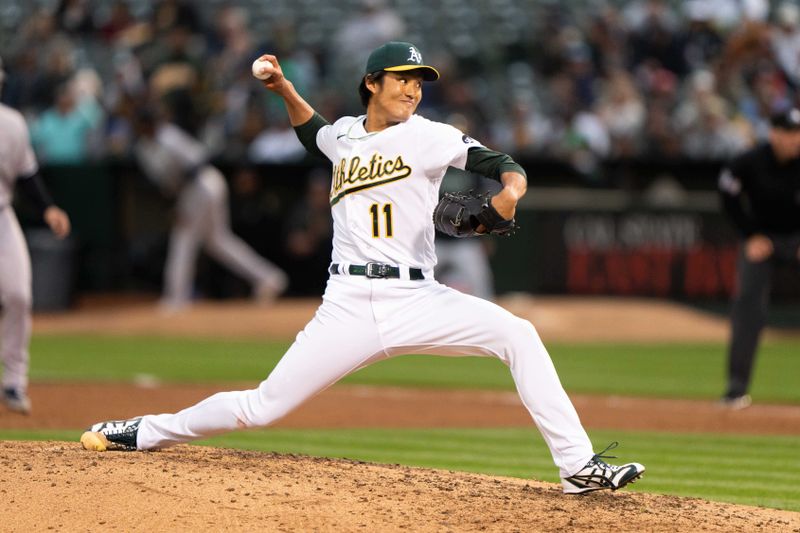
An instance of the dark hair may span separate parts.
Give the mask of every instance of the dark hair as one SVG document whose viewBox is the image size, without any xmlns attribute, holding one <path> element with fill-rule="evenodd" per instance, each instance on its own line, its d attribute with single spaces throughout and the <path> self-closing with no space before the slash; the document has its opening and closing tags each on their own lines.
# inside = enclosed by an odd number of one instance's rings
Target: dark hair
<svg viewBox="0 0 800 533">
<path fill-rule="evenodd" d="M 359 86 L 358 90 L 361 102 L 364 107 L 368 107 L 369 102 L 372 95 L 371 91 L 366 87 L 366 80 L 369 79 L 376 82 L 380 80 L 385 76 L 386 72 L 384 71 L 379 71 L 372 73 L 368 74 L 363 77 Z"/>
</svg>

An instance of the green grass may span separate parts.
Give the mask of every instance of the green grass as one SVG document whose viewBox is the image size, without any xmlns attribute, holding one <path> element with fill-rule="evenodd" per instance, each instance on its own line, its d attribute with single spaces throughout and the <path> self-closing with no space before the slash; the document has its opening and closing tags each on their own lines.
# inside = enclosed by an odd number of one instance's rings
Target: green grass
<svg viewBox="0 0 800 533">
<path fill-rule="evenodd" d="M 790 437 L 595 431 L 591 433 L 598 449 L 611 440 L 621 440 L 620 459 L 640 461 L 649 467 L 645 479 L 635 488 L 646 491 L 800 511 L 800 489 L 795 481 L 800 475 L 800 462 L 796 459 L 800 436 Z M 209 445 L 395 463 L 557 481 L 557 473 L 539 434 L 533 427 L 522 429 L 463 429 L 421 430 L 377 429 L 343 430 L 270 430 L 238 432 L 203 441 Z M 261 381 L 289 347 L 285 342 L 200 340 L 158 338 L 67 335 L 35 335 L 32 344 L 32 380 L 67 380 L 128 381 L 143 373 L 170 382 Z M 683 343 L 679 344 L 553 344 L 548 347 L 565 386 L 571 392 L 689 398 L 714 398 L 722 391 L 726 349 L 722 344 Z M 345 379 L 345 383 L 442 388 L 514 389 L 508 369 L 500 362 L 492 359 L 407 356 L 376 364 Z M 795 381 L 800 372 L 797 341 L 770 342 L 761 347 L 752 393 L 758 402 L 800 403 L 800 389 Z M 40 431 L 0 430 L 0 439 L 48 439 L 76 441 L 81 431 Z"/>
<path fill-rule="evenodd" d="M 209 382 L 259 380 L 275 365 L 288 346 L 285 342 L 197 340 L 131 336 L 65 335 L 35 335 L 31 343 L 31 380 L 65 380 L 128 381 L 140 374 L 150 374 L 164 381 L 183 382 Z"/>
<path fill-rule="evenodd" d="M 259 381 L 267 375 L 289 345 L 283 342 L 203 340 L 133 337 L 66 335 L 35 335 L 31 348 L 32 358 L 31 379 L 36 380 L 112 380 L 129 381 L 139 374 L 149 374 L 165 381 L 184 382 Z M 571 392 L 689 398 L 715 398 L 722 392 L 725 362 L 725 347 L 719 344 L 551 344 L 549 349 L 565 388 Z M 345 379 L 349 383 L 440 388 L 473 388 L 513 390 L 509 370 L 499 361 L 488 358 L 452 358 L 421 356 L 404 356 L 370 366 Z M 800 389 L 795 381 L 800 372 L 797 341 L 764 343 L 758 357 L 752 393 L 757 402 L 800 403 Z"/>
<path fill-rule="evenodd" d="M 719 501 L 800 511 L 800 489 L 796 482 L 800 475 L 800 461 L 796 460 L 800 437 L 752 436 L 593 431 L 591 436 L 598 449 L 613 440 L 619 440 L 622 446 L 613 452 L 623 461 L 635 460 L 648 466 L 647 474 L 632 490 L 696 497 Z M 542 439 L 534 428 L 505 429 L 445 429 L 405 430 L 395 429 L 302 430 L 277 429 L 237 432 L 204 440 L 201 444 L 233 448 L 345 458 L 391 464 L 400 464 L 543 480 L 557 483 L 558 475 Z M 30 440 L 43 439 L 77 441 L 81 431 L 56 431 L 2 430 L 0 439 Z"/>
</svg>

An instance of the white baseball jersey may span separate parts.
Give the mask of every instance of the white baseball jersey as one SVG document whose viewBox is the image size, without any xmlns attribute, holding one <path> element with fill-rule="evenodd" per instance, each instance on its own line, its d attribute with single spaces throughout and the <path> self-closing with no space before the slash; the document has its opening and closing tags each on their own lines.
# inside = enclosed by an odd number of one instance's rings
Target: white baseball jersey
<svg viewBox="0 0 800 533">
<path fill-rule="evenodd" d="M 368 133 L 364 126 L 365 116 L 341 118 L 331 125 L 321 128 L 317 134 L 317 146 L 333 163 L 333 174 L 330 194 L 334 226 L 332 261 L 343 264 L 363 264 L 369 261 L 421 268 L 429 278 L 436 262 L 434 243 L 434 227 L 431 220 L 441 182 L 449 165 L 464 170 L 468 148 L 482 146 L 454 127 L 413 115 L 409 120 L 376 133 Z"/>
<path fill-rule="evenodd" d="M 39 169 L 29 138 L 29 132 L 23 116 L 17 111 L 0 103 L 0 208 L 7 206 L 11 203 L 15 181 L 19 175 L 32 175 Z"/>
<path fill-rule="evenodd" d="M 166 190 L 176 191 L 183 183 L 186 173 L 192 169 L 196 169 L 207 161 L 208 156 L 204 146 L 178 127 L 172 124 L 166 123 L 157 128 L 154 139 L 142 139 L 137 143 L 136 152 L 139 161 L 148 177 L 155 183 Z"/>
</svg>

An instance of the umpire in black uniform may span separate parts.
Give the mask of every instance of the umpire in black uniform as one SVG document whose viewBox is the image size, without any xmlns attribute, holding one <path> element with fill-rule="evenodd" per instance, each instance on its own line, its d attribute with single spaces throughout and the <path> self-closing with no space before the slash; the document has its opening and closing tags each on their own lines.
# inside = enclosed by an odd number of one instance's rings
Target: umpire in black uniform
<svg viewBox="0 0 800 533">
<path fill-rule="evenodd" d="M 793 108 L 772 117 L 768 140 L 733 159 L 720 175 L 719 186 L 724 210 L 734 224 L 742 239 L 737 268 L 737 284 L 731 314 L 731 335 L 728 356 L 728 386 L 722 402 L 731 408 L 740 409 L 749 406 L 751 402 L 748 392 L 755 355 L 768 310 L 771 275 L 775 262 L 784 261 L 800 267 L 800 109 Z"/>
</svg>

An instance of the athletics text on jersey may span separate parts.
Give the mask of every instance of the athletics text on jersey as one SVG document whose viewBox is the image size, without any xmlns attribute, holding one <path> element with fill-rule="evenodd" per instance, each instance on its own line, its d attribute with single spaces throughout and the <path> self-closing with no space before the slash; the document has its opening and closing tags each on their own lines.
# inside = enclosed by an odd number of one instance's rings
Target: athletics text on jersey
<svg viewBox="0 0 800 533">
<path fill-rule="evenodd" d="M 317 134 L 317 147 L 334 163 L 330 195 L 334 224 L 333 252 L 332 259 L 334 263 L 364 264 L 371 261 L 416 267 L 430 274 L 436 262 L 432 213 L 438 199 L 438 191 L 445 172 L 451 166 L 464 170 L 468 149 L 481 145 L 475 141 L 465 142 L 463 133 L 454 127 L 413 115 L 409 120 L 371 134 L 364 129 L 364 117 L 345 117 L 328 126 L 321 128 Z"/>
</svg>

